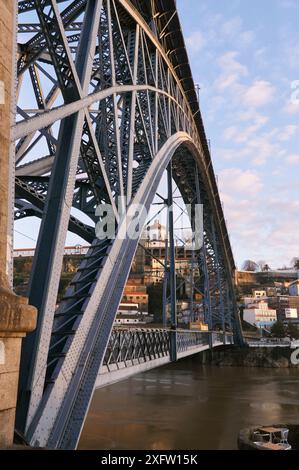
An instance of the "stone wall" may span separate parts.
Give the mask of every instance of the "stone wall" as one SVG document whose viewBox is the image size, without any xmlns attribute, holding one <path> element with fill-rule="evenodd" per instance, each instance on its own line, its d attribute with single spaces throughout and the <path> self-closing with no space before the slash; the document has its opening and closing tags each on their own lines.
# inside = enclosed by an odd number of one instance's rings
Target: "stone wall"
<svg viewBox="0 0 299 470">
<path fill-rule="evenodd" d="M 0 107 L 0 162 L 1 166 L 0 191 L 1 196 L 0 201 L 0 254 L 5 253 L 5 256 L 0 256 L 0 273 L 8 273 L 8 268 L 7 264 L 9 257 L 7 256 L 9 243 L 8 236 L 8 214 L 9 194 L 7 189 L 9 178 L 9 165 L 7 164 L 10 148 L 11 103 L 12 93 L 13 48 L 14 24 L 13 17 L 14 15 L 13 0 L 0 0 L 0 80 L 1 84 Z"/>
<path fill-rule="evenodd" d="M 294 365 L 291 361 L 291 356 L 294 351 L 289 348 L 277 347 L 247 347 L 243 348 L 234 347 L 230 348 L 219 348 L 213 352 L 210 361 L 213 365 L 231 367 L 250 367 L 273 368 L 299 368 L 299 365 Z"/>
<path fill-rule="evenodd" d="M 13 77 L 14 45 L 16 10 L 17 3 L 13 0 L 0 0 L 0 169 L 1 173 L 0 184 L 0 308 L 0 448 L 11 447 L 13 440 L 19 373 L 20 355 L 22 338 L 28 332 L 35 328 L 36 320 L 36 310 L 28 305 L 27 299 L 17 296 L 11 291 L 8 279 L 11 257 L 10 252 L 11 244 L 10 229 L 11 209 L 9 205 L 13 196 L 12 189 L 9 185 L 11 165 L 10 141 L 12 117 L 11 113 L 13 100 L 12 93 L 14 81 Z"/>
</svg>

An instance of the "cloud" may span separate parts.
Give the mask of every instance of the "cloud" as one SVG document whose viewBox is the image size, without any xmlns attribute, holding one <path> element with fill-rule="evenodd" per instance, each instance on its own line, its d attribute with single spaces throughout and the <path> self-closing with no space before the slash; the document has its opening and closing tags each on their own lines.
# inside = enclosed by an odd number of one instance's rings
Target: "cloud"
<svg viewBox="0 0 299 470">
<path fill-rule="evenodd" d="M 284 108 L 284 112 L 288 114 L 293 115 L 299 113 L 299 100 L 298 102 L 294 102 L 289 100 L 285 106 Z"/>
<path fill-rule="evenodd" d="M 196 31 L 192 33 L 186 38 L 186 43 L 190 50 L 190 51 L 194 52 L 198 52 L 203 49 L 203 48 L 205 44 L 205 40 L 203 35 L 200 31 Z"/>
<path fill-rule="evenodd" d="M 299 162 L 299 154 L 291 154 L 293 155 L 289 155 L 286 160 L 287 160 L 288 163 L 293 164 L 298 164 Z"/>
<path fill-rule="evenodd" d="M 252 44 L 255 38 L 255 35 L 253 31 L 247 30 L 249 31 L 245 31 L 240 34 L 239 39 L 242 44 L 246 46 Z"/>
<path fill-rule="evenodd" d="M 279 5 L 283 8 L 294 8 L 298 7 L 297 1 L 293 0 L 279 0 Z"/>
<path fill-rule="evenodd" d="M 270 82 L 262 80 L 255 80 L 251 86 L 244 92 L 243 97 L 243 105 L 252 108 L 257 108 L 265 105 L 271 103 L 274 97 L 276 89 Z"/>
<path fill-rule="evenodd" d="M 235 148 L 229 147 L 231 148 L 221 147 L 215 148 L 214 152 L 221 160 L 222 161 L 230 161 L 234 160 L 237 161 L 242 159 L 243 158 L 250 156 L 250 150 L 245 146 L 244 145 L 241 149 L 237 148 Z"/>
<path fill-rule="evenodd" d="M 252 164 L 258 166 L 264 165 L 269 158 L 280 157 L 284 157 L 285 151 L 278 143 L 271 141 L 271 133 L 268 134 L 257 135 L 254 139 L 253 137 L 248 143 L 249 148 L 251 149 L 251 153 L 253 157 Z"/>
<path fill-rule="evenodd" d="M 250 138 L 256 134 L 258 130 L 266 124 L 268 120 L 268 118 L 257 113 L 254 113 L 254 123 L 242 129 L 235 126 L 230 127 L 225 129 L 223 133 L 223 138 L 226 140 L 232 140 L 238 144 L 247 142 Z M 243 120 L 247 119 L 245 114 L 243 114 Z M 242 112 L 241 115 L 242 117 Z"/>
<path fill-rule="evenodd" d="M 214 85 L 218 90 L 223 90 L 239 82 L 240 78 L 248 75 L 248 71 L 247 67 L 243 65 L 236 59 L 239 54 L 235 51 L 231 51 L 224 54 L 219 58 L 218 63 L 222 71 L 221 75 L 219 76 Z"/>
<path fill-rule="evenodd" d="M 227 38 L 232 38 L 238 34 L 241 31 L 242 27 L 242 19 L 238 16 L 232 18 L 225 22 L 223 24 L 221 28 L 221 34 L 225 36 Z"/>
<path fill-rule="evenodd" d="M 283 142 L 287 141 L 292 137 L 295 135 L 299 128 L 297 125 L 288 125 L 283 128 L 278 137 L 278 140 Z"/>
<path fill-rule="evenodd" d="M 223 23 L 220 27 L 219 35 L 222 39 L 226 41 L 233 40 L 237 39 L 239 44 L 246 46 L 250 45 L 253 41 L 255 37 L 254 31 L 248 30 L 243 30 L 243 20 L 239 15 L 228 20 L 223 22 Z"/>
<path fill-rule="evenodd" d="M 263 185 L 261 181 L 259 176 L 255 173 L 249 170 L 244 170 L 237 168 L 229 168 L 222 170 L 219 174 L 219 180 L 220 188 L 223 189 L 223 193 L 225 193 L 225 188 L 229 188 L 229 193 L 238 196 L 242 194 L 244 198 L 245 198 L 251 195 L 255 195 L 262 189 Z"/>
<path fill-rule="evenodd" d="M 299 204 L 296 195 L 296 171 L 299 166 L 299 150 L 296 146 L 296 140 L 299 135 L 299 85 L 294 89 L 292 80 L 298 79 L 299 47 L 296 37 L 296 24 L 294 12 L 279 9 L 279 0 L 273 0 L 273 7 L 282 20 L 277 28 L 272 28 L 271 17 L 267 18 L 266 10 L 251 17 L 250 7 L 240 0 L 232 2 L 242 6 L 234 16 L 229 13 L 234 10 L 223 9 L 217 2 L 198 2 L 190 0 L 190 3 L 207 5 L 206 10 L 198 20 L 193 19 L 193 29 L 187 29 L 187 36 L 196 30 L 200 30 L 205 42 L 200 62 L 194 61 L 195 69 L 206 90 L 202 95 L 201 104 L 208 135 L 212 142 L 215 170 L 218 175 L 219 188 L 236 258 L 241 261 L 247 258 L 264 259 L 274 267 L 285 264 L 299 252 Z M 281 0 L 281 7 L 299 6 L 298 0 Z M 265 13 L 265 21 L 261 23 L 260 13 Z M 290 102 L 298 96 L 298 104 Z M 185 6 L 189 2 L 179 1 Z"/>
<path fill-rule="evenodd" d="M 258 174 L 231 167 L 228 173 L 225 171 L 221 173 L 219 178 L 221 198 L 223 202 L 224 212 L 228 222 L 228 228 L 235 253 L 240 261 L 246 259 L 264 259 L 274 268 L 288 263 L 299 251 L 299 240 L 297 235 L 299 231 L 299 221 L 298 217 L 299 203 L 296 198 L 291 200 L 289 192 L 289 185 L 268 188 L 267 192 L 263 191 L 264 187 Z M 240 185 L 235 183 L 235 178 L 240 178 Z M 257 189 L 252 192 L 252 187 Z"/>
<path fill-rule="evenodd" d="M 247 67 L 237 60 L 239 53 L 236 51 L 230 51 L 222 55 L 218 60 L 218 64 L 221 70 L 221 74 L 214 83 L 214 88 L 219 92 L 225 92 L 228 88 L 232 95 L 234 104 L 237 105 L 239 110 L 243 107 L 248 110 L 255 110 L 272 102 L 275 96 L 276 89 L 269 81 L 255 79 L 249 86 L 245 86 L 241 79 L 248 76 L 249 72 Z"/>
</svg>

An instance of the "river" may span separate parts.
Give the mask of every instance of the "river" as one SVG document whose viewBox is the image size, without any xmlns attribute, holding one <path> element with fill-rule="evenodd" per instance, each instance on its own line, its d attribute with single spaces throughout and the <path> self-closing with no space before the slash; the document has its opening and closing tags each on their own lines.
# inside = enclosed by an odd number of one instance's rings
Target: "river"
<svg viewBox="0 0 299 470">
<path fill-rule="evenodd" d="M 200 365 L 197 358 L 193 357 L 141 374 L 119 383 L 102 388 L 95 392 L 79 445 L 79 449 L 124 450 L 181 450 L 236 449 L 238 432 L 241 428 L 258 424 L 266 424 L 299 422 L 299 370 L 290 369 L 235 368 Z"/>
</svg>

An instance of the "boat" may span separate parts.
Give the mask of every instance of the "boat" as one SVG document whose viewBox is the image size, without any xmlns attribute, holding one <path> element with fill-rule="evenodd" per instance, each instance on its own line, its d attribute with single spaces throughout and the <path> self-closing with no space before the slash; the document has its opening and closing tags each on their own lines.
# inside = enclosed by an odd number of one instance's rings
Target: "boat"
<svg viewBox="0 0 299 470">
<path fill-rule="evenodd" d="M 299 449 L 299 424 L 291 423 L 287 424 L 276 424 L 272 425 L 251 427 L 240 430 L 238 438 L 238 446 L 239 450 L 262 450 L 283 451 Z"/>
<path fill-rule="evenodd" d="M 281 427 L 262 427 L 258 429 L 253 433 L 253 443 L 258 450 L 267 450 L 278 451 L 291 450 L 292 448 L 288 441 L 289 429 Z"/>
</svg>

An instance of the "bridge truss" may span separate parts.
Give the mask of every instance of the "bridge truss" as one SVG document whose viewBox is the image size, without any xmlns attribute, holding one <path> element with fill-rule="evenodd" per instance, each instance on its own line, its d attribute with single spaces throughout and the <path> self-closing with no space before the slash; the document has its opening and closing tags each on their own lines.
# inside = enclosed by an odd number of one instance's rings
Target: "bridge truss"
<svg viewBox="0 0 299 470">
<path fill-rule="evenodd" d="M 125 223 L 128 227 L 136 225 L 135 212 L 129 211 L 133 204 L 140 204 L 149 209 L 164 171 L 168 172 L 168 201 L 171 205 L 172 179 L 177 184 L 185 203 L 192 205 L 191 226 L 195 218 L 195 204 L 204 204 L 204 244 L 194 255 L 202 276 L 205 314 L 211 330 L 217 326 L 234 332 L 235 341 L 243 341 L 234 296 L 234 262 L 196 93 L 174 0 L 39 0 L 25 1 L 18 1 L 17 88 L 16 123 L 12 131 L 15 143 L 15 220 L 35 216 L 42 219 L 30 282 L 29 299 L 39 310 L 37 330 L 26 338 L 23 346 L 17 424 L 32 445 L 66 449 L 76 447 L 111 333 L 114 320 L 138 242 L 131 239 L 100 240 L 95 237 L 96 209 L 101 204 L 110 204 L 121 232 Z M 90 243 L 90 248 L 58 306 L 57 299 L 65 242 L 68 229 Z M 175 313 L 175 275 L 172 258 L 170 278 L 172 290 L 172 309 Z M 172 329 L 176 327 L 173 314 Z"/>
</svg>

